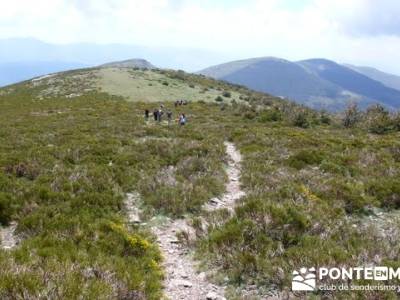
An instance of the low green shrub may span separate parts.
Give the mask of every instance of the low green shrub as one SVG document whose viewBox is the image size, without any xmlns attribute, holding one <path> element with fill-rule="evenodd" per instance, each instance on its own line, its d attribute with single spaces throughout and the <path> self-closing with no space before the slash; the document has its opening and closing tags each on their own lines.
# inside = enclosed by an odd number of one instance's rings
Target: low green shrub
<svg viewBox="0 0 400 300">
<path fill-rule="evenodd" d="M 0 192 L 0 225 L 8 225 L 15 211 L 14 207 L 15 203 L 13 198 L 10 194 L 2 192 Z"/>
<path fill-rule="evenodd" d="M 298 112 L 293 121 L 293 125 L 302 128 L 308 128 L 310 127 L 310 123 L 305 112 Z"/>
<path fill-rule="evenodd" d="M 288 160 L 288 164 L 289 166 L 299 170 L 309 165 L 320 165 L 324 158 L 324 153 L 321 153 L 321 151 L 315 150 L 302 150 L 297 153 L 296 154 L 291 156 Z"/>
<path fill-rule="evenodd" d="M 370 194 L 375 197 L 382 207 L 392 209 L 400 209 L 400 186 L 397 180 L 393 178 L 380 178 L 374 180 L 370 182 L 367 189 Z"/>
<path fill-rule="evenodd" d="M 262 111 L 259 115 L 259 121 L 264 123 L 267 122 L 275 122 L 280 121 L 283 119 L 282 114 L 279 110 L 275 109 L 271 109 L 273 110 L 266 110 Z"/>
<path fill-rule="evenodd" d="M 223 97 L 228 98 L 232 97 L 231 96 L 231 93 L 228 91 L 224 91 L 223 93 Z"/>
</svg>

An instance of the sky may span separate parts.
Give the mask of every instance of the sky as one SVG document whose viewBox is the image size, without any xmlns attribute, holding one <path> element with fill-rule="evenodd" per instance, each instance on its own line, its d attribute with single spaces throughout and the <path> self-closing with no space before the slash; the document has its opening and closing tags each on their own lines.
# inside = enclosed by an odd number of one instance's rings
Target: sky
<svg viewBox="0 0 400 300">
<path fill-rule="evenodd" d="M 394 0 L 198 0 L 34 0 L 0 0 L 0 39 L 7 38 L 26 37 L 35 38 L 46 42 L 62 44 L 84 42 L 108 44 L 115 43 L 151 46 L 166 46 L 202 49 L 219 53 L 230 59 L 241 59 L 264 56 L 275 56 L 293 60 L 312 58 L 326 58 L 345 63 L 373 66 L 385 71 L 400 74 L 400 0 Z"/>
</svg>

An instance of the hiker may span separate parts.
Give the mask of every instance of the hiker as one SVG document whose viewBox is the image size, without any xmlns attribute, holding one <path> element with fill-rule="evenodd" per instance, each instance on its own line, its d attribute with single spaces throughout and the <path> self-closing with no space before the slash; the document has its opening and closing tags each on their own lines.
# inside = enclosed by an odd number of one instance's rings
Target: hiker
<svg viewBox="0 0 400 300">
<path fill-rule="evenodd" d="M 157 121 L 158 120 L 158 116 L 159 112 L 158 109 L 155 109 L 153 112 L 154 121 Z"/>
<path fill-rule="evenodd" d="M 145 121 L 148 121 L 149 117 L 149 113 L 150 113 L 148 109 L 146 109 L 145 112 Z"/>
<path fill-rule="evenodd" d="M 169 126 L 172 120 L 172 112 L 173 111 L 169 110 L 168 109 L 167 113 L 168 124 Z"/>
<path fill-rule="evenodd" d="M 158 111 L 158 122 L 161 122 L 162 121 L 162 117 L 164 113 L 161 109 L 159 110 Z"/>
<path fill-rule="evenodd" d="M 179 123 L 181 126 L 185 125 L 187 120 L 186 121 L 186 117 L 185 114 L 182 113 L 179 118 Z"/>
</svg>

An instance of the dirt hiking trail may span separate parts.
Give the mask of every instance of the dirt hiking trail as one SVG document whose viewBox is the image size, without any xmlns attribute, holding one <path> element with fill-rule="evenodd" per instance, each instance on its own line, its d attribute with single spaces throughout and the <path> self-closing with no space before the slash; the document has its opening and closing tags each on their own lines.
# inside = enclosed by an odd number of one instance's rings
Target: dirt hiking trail
<svg viewBox="0 0 400 300">
<path fill-rule="evenodd" d="M 164 257 L 164 267 L 166 274 L 164 285 L 166 297 L 171 300 L 187 299 L 200 300 L 220 300 L 225 299 L 224 294 L 225 288 L 209 282 L 205 273 L 198 273 L 197 270 L 198 263 L 194 261 L 187 248 L 181 245 L 175 235 L 180 232 L 186 232 L 189 236 L 194 235 L 194 229 L 189 225 L 185 219 L 179 220 L 169 220 L 167 223 L 153 229 L 154 233 L 157 237 L 159 245 Z M 233 211 L 236 200 L 246 194 L 241 190 L 239 181 L 241 156 L 233 143 L 225 142 L 226 152 L 228 156 L 229 160 L 227 171 L 228 179 L 226 186 L 226 192 L 219 198 L 212 199 L 203 207 L 208 211 L 224 208 Z"/>
<path fill-rule="evenodd" d="M 188 248 L 181 244 L 177 237 L 177 233 L 186 233 L 188 237 L 195 237 L 195 231 L 188 223 L 188 219 L 181 219 L 173 220 L 169 218 L 160 225 L 152 226 L 152 231 L 156 235 L 159 246 L 164 258 L 163 265 L 165 271 L 164 292 L 168 300 L 224 300 L 225 287 L 215 285 L 208 281 L 206 273 L 197 271 L 198 267 L 198 263 L 194 260 Z M 235 206 L 235 202 L 246 194 L 241 190 L 239 181 L 240 175 L 240 170 L 241 156 L 233 143 L 225 142 L 226 152 L 229 159 L 227 169 L 228 181 L 226 185 L 226 192 L 219 198 L 212 198 L 203 208 L 207 211 L 211 211 L 224 208 L 232 212 Z M 137 193 L 127 193 L 125 201 L 125 207 L 129 224 L 140 224 L 140 210 L 137 208 L 140 201 L 140 195 Z"/>
</svg>

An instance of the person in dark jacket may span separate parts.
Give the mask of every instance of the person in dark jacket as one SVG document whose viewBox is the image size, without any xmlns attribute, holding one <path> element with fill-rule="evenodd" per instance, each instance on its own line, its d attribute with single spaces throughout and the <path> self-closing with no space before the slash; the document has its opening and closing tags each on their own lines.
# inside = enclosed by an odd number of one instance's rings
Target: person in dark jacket
<svg viewBox="0 0 400 300">
<path fill-rule="evenodd" d="M 169 126 L 172 120 L 172 112 L 173 111 L 169 110 L 168 109 L 167 113 L 168 124 Z"/>
</svg>

